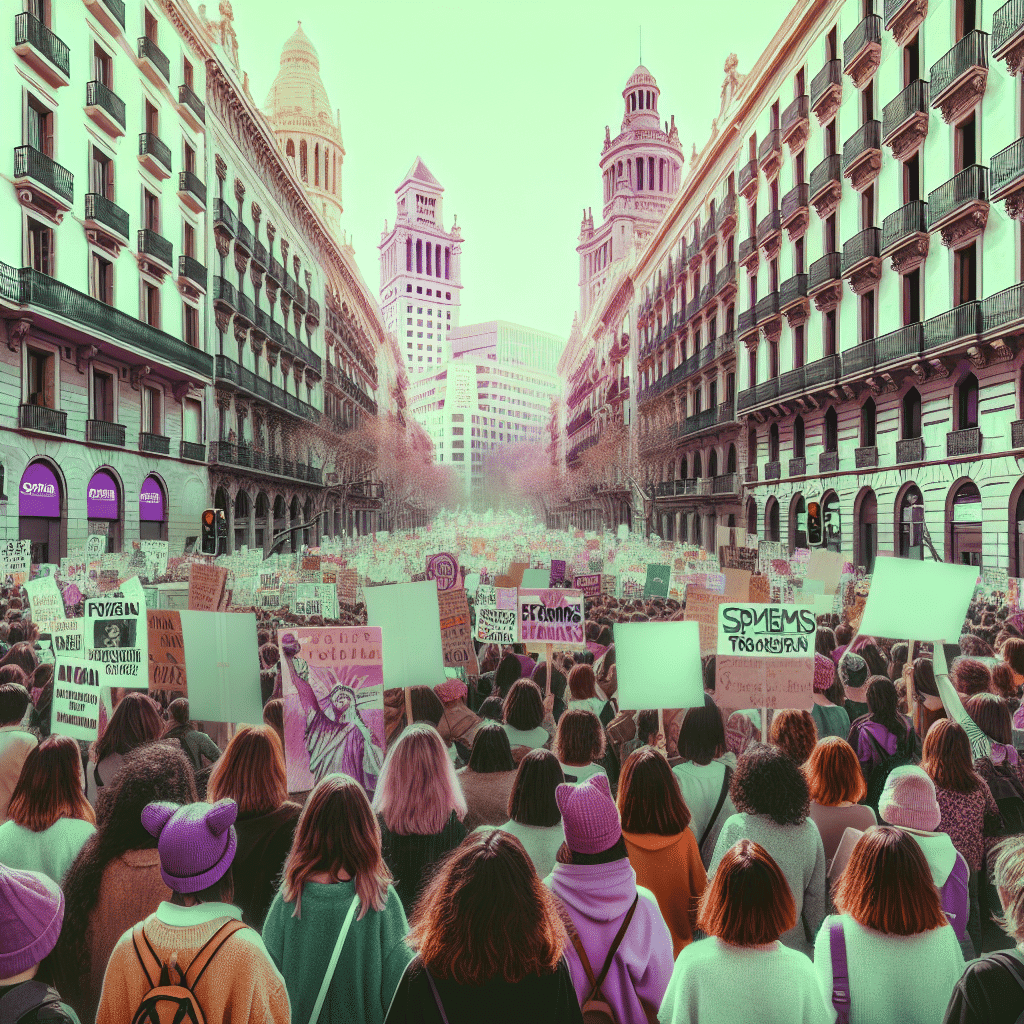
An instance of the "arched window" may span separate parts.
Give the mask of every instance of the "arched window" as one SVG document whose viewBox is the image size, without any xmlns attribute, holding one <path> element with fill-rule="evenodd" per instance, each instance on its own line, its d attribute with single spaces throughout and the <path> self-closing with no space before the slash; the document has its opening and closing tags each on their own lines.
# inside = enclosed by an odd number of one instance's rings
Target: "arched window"
<svg viewBox="0 0 1024 1024">
<path fill-rule="evenodd" d="M 838 418 L 835 407 L 829 407 L 825 414 L 824 423 L 824 451 L 830 453 L 838 451 Z"/>
<path fill-rule="evenodd" d="M 897 514 L 897 526 L 899 537 L 899 556 L 921 560 L 924 558 L 924 542 L 923 538 L 924 516 L 923 496 L 917 485 L 910 485 L 900 498 Z"/>
<path fill-rule="evenodd" d="M 709 454 L 708 463 L 708 476 L 712 478 L 716 477 L 718 475 L 717 452 L 714 448 Z"/>
<path fill-rule="evenodd" d="M 800 415 L 794 420 L 793 431 L 793 456 L 797 459 L 803 459 L 805 456 L 805 427 L 803 419 Z"/>
<path fill-rule="evenodd" d="M 748 430 L 747 451 L 747 466 L 757 466 L 757 455 L 758 441 L 756 428 L 752 427 Z"/>
<path fill-rule="evenodd" d="M 314 148 L 314 184 L 317 188 L 320 183 L 320 171 L 319 148 L 319 144 L 317 143 Z"/>
<path fill-rule="evenodd" d="M 659 159 L 659 179 L 658 190 L 664 192 L 665 190 L 665 173 L 666 161 L 663 159 Z"/>
<path fill-rule="evenodd" d="M 921 437 L 921 397 L 916 388 L 911 388 L 902 399 L 902 431 L 904 439 L 913 439 Z"/>
<path fill-rule="evenodd" d="M 747 501 L 746 532 L 750 535 L 757 535 L 757 508 L 755 500 L 751 497 Z"/>
<path fill-rule="evenodd" d="M 406 238 L 406 268 L 407 272 L 412 272 L 412 259 L 413 243 L 411 238 Z"/>
<path fill-rule="evenodd" d="M 967 481 L 958 486 L 952 496 L 952 506 L 946 510 L 950 533 L 946 559 L 957 564 L 982 566 L 982 501 L 979 489 L 973 482 Z"/>
<path fill-rule="evenodd" d="M 416 252 L 416 274 L 423 274 L 423 263 L 422 240 L 417 239 L 415 244 Z"/>
<path fill-rule="evenodd" d="M 855 540 L 856 546 L 854 553 L 857 565 L 864 566 L 868 573 L 872 573 L 877 546 L 877 499 L 873 490 L 866 488 L 860 497 L 857 507 L 857 527 Z"/>
<path fill-rule="evenodd" d="M 330 166 L 330 154 L 325 147 L 324 156 L 324 187 L 325 191 L 328 190 L 328 181 Z"/>
<path fill-rule="evenodd" d="M 770 497 L 766 508 L 765 521 L 765 526 L 767 535 L 766 539 L 774 542 L 778 542 L 780 538 L 780 522 L 779 503 L 774 497 Z"/>
<path fill-rule="evenodd" d="M 295 156 L 295 147 L 293 139 L 288 139 L 286 145 L 286 156 L 294 160 Z"/>
<path fill-rule="evenodd" d="M 737 470 L 737 456 L 735 444 L 730 444 L 727 453 L 726 474 L 734 474 Z M 756 433 L 755 435 L 755 442 L 756 440 Z"/>
<path fill-rule="evenodd" d="M 798 494 L 793 500 L 790 507 L 790 550 L 807 547 L 806 522 L 806 507 L 805 500 L 802 494 Z"/>
<path fill-rule="evenodd" d="M 648 190 L 654 191 L 655 173 L 655 158 L 652 156 L 648 158 Z"/>
<path fill-rule="evenodd" d="M 869 397 L 861 409 L 861 447 L 874 447 L 876 443 L 876 407 L 873 399 Z M 858 564 L 864 565 L 864 561 Z"/>
<path fill-rule="evenodd" d="M 773 422 L 769 428 L 768 443 L 768 462 L 779 462 L 779 430 L 777 422 Z"/>
<path fill-rule="evenodd" d="M 337 155 L 332 153 L 332 194 L 337 194 Z"/>
<path fill-rule="evenodd" d="M 444 278 L 448 281 L 450 278 L 450 274 L 451 252 L 450 247 L 445 247 L 444 258 Z"/>
<path fill-rule="evenodd" d="M 695 452 L 693 458 L 693 477 L 698 479 L 702 477 L 702 465 L 700 452 Z"/>
<path fill-rule="evenodd" d="M 825 547 L 829 550 L 837 553 L 841 551 L 841 515 L 839 498 L 835 491 L 828 491 L 823 498 L 821 511 L 823 542 Z"/>
<path fill-rule="evenodd" d="M 978 427 L 978 412 L 979 390 L 978 380 L 973 373 L 968 373 L 959 384 L 957 389 L 958 401 L 958 424 L 957 429 L 963 430 Z"/>
<path fill-rule="evenodd" d="M 308 149 L 306 141 L 302 140 L 299 148 L 300 176 L 304 182 L 308 182 Z"/>
<path fill-rule="evenodd" d="M 638 157 L 636 160 L 636 187 L 637 191 L 642 191 L 644 188 L 644 161 L 643 157 Z"/>
</svg>

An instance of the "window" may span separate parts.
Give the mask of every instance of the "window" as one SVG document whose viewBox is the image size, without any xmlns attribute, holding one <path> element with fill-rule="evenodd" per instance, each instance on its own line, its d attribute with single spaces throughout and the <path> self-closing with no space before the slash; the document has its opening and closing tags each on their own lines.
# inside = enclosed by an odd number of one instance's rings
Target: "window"
<svg viewBox="0 0 1024 1024">
<path fill-rule="evenodd" d="M 824 128 L 824 157 L 836 155 L 838 151 L 838 144 L 836 118 L 833 118 Z"/>
<path fill-rule="evenodd" d="M 202 403 L 197 400 L 186 398 L 182 405 L 182 432 L 183 440 L 193 443 L 202 443 Z"/>
<path fill-rule="evenodd" d="M 112 89 L 112 59 L 109 53 L 98 44 L 94 42 L 93 51 L 93 78 L 108 89 Z"/>
<path fill-rule="evenodd" d="M 902 427 L 903 439 L 916 439 L 921 437 L 921 397 L 916 388 L 911 388 L 904 397 L 902 401 Z"/>
<path fill-rule="evenodd" d="M 838 58 L 838 27 L 834 26 L 827 34 L 825 44 L 825 58 L 827 62 Z"/>
<path fill-rule="evenodd" d="M 861 194 L 861 231 L 866 230 L 875 226 L 875 190 L 873 185 L 869 185 Z"/>
<path fill-rule="evenodd" d="M 159 233 L 160 225 L 160 201 L 158 195 L 144 188 L 143 191 L 143 218 L 145 227 L 155 232 Z"/>
<path fill-rule="evenodd" d="M 829 253 L 838 252 L 838 237 L 837 214 L 834 212 L 826 218 L 824 226 L 824 252 Z"/>
<path fill-rule="evenodd" d="M 144 322 L 153 327 L 160 328 L 160 287 L 143 281 L 142 304 L 142 318 Z"/>
<path fill-rule="evenodd" d="M 770 128 L 774 130 L 779 128 L 780 120 L 780 103 L 777 99 L 772 105 L 770 109 Z"/>
<path fill-rule="evenodd" d="M 903 84 L 906 88 L 914 81 L 920 78 L 920 34 L 916 34 L 903 48 Z"/>
<path fill-rule="evenodd" d="M 90 191 L 114 202 L 114 161 L 105 152 L 92 145 L 89 169 L 89 187 Z"/>
<path fill-rule="evenodd" d="M 187 141 L 183 141 L 183 169 L 187 172 L 196 173 L 196 150 Z"/>
<path fill-rule="evenodd" d="M 110 423 L 115 422 L 116 416 L 114 405 L 114 378 L 110 373 L 94 370 L 93 375 L 92 402 L 92 419 Z"/>
<path fill-rule="evenodd" d="M 835 355 L 838 350 L 838 324 L 837 311 L 833 309 L 825 312 L 823 318 L 823 348 L 825 356 Z"/>
<path fill-rule="evenodd" d="M 955 27 L 955 41 L 959 40 L 978 27 L 977 8 L 977 0 L 956 0 L 955 9 L 956 22 Z"/>
<path fill-rule="evenodd" d="M 769 378 L 773 379 L 779 376 L 780 370 L 778 338 L 768 340 L 769 368 Z"/>
<path fill-rule="evenodd" d="M 903 321 L 904 325 L 919 323 L 921 319 L 921 268 L 917 269 L 903 276 Z"/>
<path fill-rule="evenodd" d="M 29 95 L 27 101 L 24 142 L 35 149 L 52 159 L 54 155 L 54 137 L 53 114 L 51 110 L 33 96 Z"/>
<path fill-rule="evenodd" d="M 48 28 L 52 28 L 51 19 L 51 9 L 50 0 L 28 0 L 27 9 L 28 13 L 39 21 Z"/>
<path fill-rule="evenodd" d="M 147 132 L 155 135 L 159 135 L 159 112 L 157 107 L 147 100 L 145 102 L 145 127 Z"/>
<path fill-rule="evenodd" d="M 861 432 L 860 443 L 862 447 L 874 447 L 876 443 L 876 408 L 873 398 L 868 398 L 861 409 Z"/>
<path fill-rule="evenodd" d="M 903 191 L 904 203 L 919 201 L 921 197 L 921 166 L 920 151 L 916 151 L 903 165 Z"/>
<path fill-rule="evenodd" d="M 183 67 L 182 72 L 183 84 L 190 90 L 194 92 L 194 69 L 192 64 L 187 58 L 183 58 Z"/>
<path fill-rule="evenodd" d="M 838 451 L 838 417 L 835 407 L 830 406 L 825 414 L 824 421 L 823 446 L 825 452 L 830 453 Z"/>
<path fill-rule="evenodd" d="M 196 307 L 192 306 L 187 303 L 183 303 L 182 309 L 183 337 L 184 342 L 190 346 L 196 348 L 200 348 L 199 325 L 199 311 Z"/>
<path fill-rule="evenodd" d="M 90 279 L 89 284 L 91 296 L 109 305 L 113 305 L 113 263 L 98 253 L 92 253 L 90 260 Z"/>
<path fill-rule="evenodd" d="M 798 275 L 805 273 L 805 241 L 803 235 L 794 241 L 794 273 Z"/>
<path fill-rule="evenodd" d="M 160 435 L 162 431 L 162 392 L 158 389 L 143 385 L 142 392 L 142 407 L 141 426 L 142 432 Z"/>
<path fill-rule="evenodd" d="M 182 242 L 182 254 L 194 258 L 196 255 L 196 234 L 194 226 L 187 221 L 183 221 Z"/>
<path fill-rule="evenodd" d="M 148 8 L 144 12 L 144 33 L 147 38 L 154 43 L 158 43 L 158 24 L 156 18 Z"/>
<path fill-rule="evenodd" d="M 862 125 L 874 119 L 875 112 L 874 101 L 874 81 L 873 79 L 866 84 L 861 93 Z"/>
<path fill-rule="evenodd" d="M 793 339 L 793 365 L 794 369 L 799 369 L 804 365 L 805 359 L 805 326 L 802 323 L 794 328 Z"/>
<path fill-rule="evenodd" d="M 872 340 L 875 336 L 875 305 L 876 293 L 873 289 L 860 296 L 860 340 L 862 344 Z"/>
<path fill-rule="evenodd" d="M 958 429 L 976 428 L 978 423 L 979 384 L 976 376 L 972 373 L 968 373 L 957 387 L 958 407 Z"/>
<path fill-rule="evenodd" d="M 769 428 L 768 441 L 768 448 L 769 462 L 775 462 L 779 461 L 779 430 L 777 422 L 773 422 Z"/>
<path fill-rule="evenodd" d="M 30 348 L 27 352 L 27 404 L 49 408 L 56 408 L 55 370 L 54 366 L 55 360 L 53 352 Z"/>
<path fill-rule="evenodd" d="M 907 490 L 900 502 L 898 518 L 899 540 L 899 557 L 923 560 L 924 556 L 923 532 L 924 528 L 924 513 L 923 500 L 920 490 L 912 484 Z"/>
<path fill-rule="evenodd" d="M 975 300 L 977 296 L 977 243 L 973 243 L 954 252 L 954 301 L 956 305 Z"/>
<path fill-rule="evenodd" d="M 805 458 L 805 427 L 803 418 L 798 415 L 794 421 L 793 430 L 793 454 L 794 458 L 801 459 Z"/>
<path fill-rule="evenodd" d="M 53 229 L 31 218 L 26 219 L 27 265 L 37 271 L 50 276 L 54 276 Z"/>
<path fill-rule="evenodd" d="M 976 118 L 974 112 L 956 126 L 955 138 L 954 171 L 958 173 L 968 167 L 977 163 L 977 143 Z"/>
</svg>

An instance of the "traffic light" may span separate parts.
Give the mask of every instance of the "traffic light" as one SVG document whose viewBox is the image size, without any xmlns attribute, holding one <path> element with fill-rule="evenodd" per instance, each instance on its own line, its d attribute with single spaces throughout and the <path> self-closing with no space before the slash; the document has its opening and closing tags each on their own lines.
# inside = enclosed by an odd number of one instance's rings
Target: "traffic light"
<svg viewBox="0 0 1024 1024">
<path fill-rule="evenodd" d="M 202 554 L 217 555 L 217 515 L 215 509 L 207 509 L 202 513 L 201 524 L 201 549 Z"/>
<path fill-rule="evenodd" d="M 807 540 L 808 546 L 819 546 L 822 542 L 822 528 L 821 507 L 819 502 L 812 501 L 807 504 Z"/>
</svg>

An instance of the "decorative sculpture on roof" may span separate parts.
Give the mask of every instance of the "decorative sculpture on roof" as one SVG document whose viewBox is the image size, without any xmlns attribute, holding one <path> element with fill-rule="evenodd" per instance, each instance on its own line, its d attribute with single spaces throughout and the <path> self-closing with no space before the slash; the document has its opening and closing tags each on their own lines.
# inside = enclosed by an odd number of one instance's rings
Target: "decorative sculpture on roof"
<svg viewBox="0 0 1024 1024">
<path fill-rule="evenodd" d="M 733 52 L 727 58 L 724 65 L 725 77 L 721 92 L 721 98 L 720 119 L 731 102 L 736 92 L 742 84 L 746 76 L 740 75 L 738 71 L 738 56 Z"/>
<path fill-rule="evenodd" d="M 237 35 L 233 26 L 233 12 L 230 0 L 220 0 L 218 10 L 221 16 L 219 20 L 210 20 L 206 13 L 206 4 L 199 4 L 198 9 L 198 15 L 210 39 L 220 44 L 235 67 L 239 68 L 238 45 Z"/>
</svg>

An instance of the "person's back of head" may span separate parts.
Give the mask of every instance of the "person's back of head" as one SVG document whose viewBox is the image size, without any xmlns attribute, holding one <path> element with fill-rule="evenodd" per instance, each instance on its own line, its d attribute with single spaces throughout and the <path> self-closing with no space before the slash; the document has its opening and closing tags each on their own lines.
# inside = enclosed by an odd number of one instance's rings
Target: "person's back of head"
<svg viewBox="0 0 1024 1024">
<path fill-rule="evenodd" d="M 699 765 L 705 765 L 726 753 L 727 747 L 724 722 L 721 711 L 710 696 L 705 694 L 704 705 L 687 709 L 681 723 L 677 744 L 678 754 L 685 761 L 690 761 Z"/>
<path fill-rule="evenodd" d="M 1012 748 L 1012 722 L 1010 710 L 1007 704 L 994 693 L 976 693 L 965 702 L 964 707 L 970 717 L 992 742 Z"/>
<path fill-rule="evenodd" d="M 518 679 L 512 686 L 504 700 L 503 713 L 505 723 L 515 729 L 522 731 L 530 731 L 539 727 L 544 719 L 543 699 L 537 685 L 530 680 Z"/>
<path fill-rule="evenodd" d="M 520 824 L 538 827 L 551 827 L 560 823 L 561 816 L 555 796 L 557 786 L 565 782 L 561 766 L 553 753 L 543 749 L 535 749 L 527 753 L 520 762 L 510 795 L 508 811 L 510 819 Z"/>
<path fill-rule="evenodd" d="M 879 818 L 886 824 L 902 828 L 909 828 L 924 832 L 935 832 L 940 825 L 941 813 L 937 800 L 935 784 L 925 769 L 915 764 L 894 767 L 887 778 L 878 805 Z"/>
<path fill-rule="evenodd" d="M 989 692 L 991 681 L 991 675 L 988 667 L 985 663 L 974 658 L 960 657 L 953 662 L 950 673 L 951 679 L 956 689 L 966 697 Z"/>
<path fill-rule="evenodd" d="M 213 766 L 206 791 L 211 801 L 230 799 L 235 803 L 241 815 L 266 815 L 278 810 L 288 798 L 286 766 L 283 747 L 275 730 L 270 726 L 263 724 L 257 726 L 242 726 L 231 738 L 221 756 Z"/>
<path fill-rule="evenodd" d="M 188 698 L 181 697 L 176 699 L 169 704 L 167 710 L 172 723 L 178 726 L 186 726 L 190 724 L 190 712 Z"/>
<path fill-rule="evenodd" d="M 882 725 L 899 739 L 903 738 L 907 732 L 906 723 L 900 718 L 898 710 L 898 699 L 894 682 L 885 675 L 875 675 L 868 680 L 866 692 L 866 701 L 871 719 Z"/>
<path fill-rule="evenodd" d="M 803 765 L 810 756 L 817 741 L 817 729 L 813 716 L 807 710 L 782 709 L 775 712 L 769 731 L 769 742 L 787 754 L 796 765 Z"/>
<path fill-rule="evenodd" d="M 515 682 L 522 677 L 522 665 L 518 657 L 512 653 L 506 653 L 501 659 L 495 671 L 495 687 L 502 699 L 507 695 Z"/>
<path fill-rule="evenodd" d="M 565 839 L 556 856 L 557 862 L 563 864 L 604 864 L 628 858 L 618 810 L 612 797 L 609 780 L 605 774 L 599 773 L 576 785 L 564 783 L 556 787 L 556 801 L 562 817 Z"/>
<path fill-rule="evenodd" d="M 480 726 L 476 731 L 468 765 L 469 771 L 484 774 L 513 771 L 517 769 L 512 756 L 507 732 L 497 723 L 489 723 Z"/>
<path fill-rule="evenodd" d="M 16 682 L 1 682 L 0 687 L 0 726 L 6 726 L 17 725 L 22 721 L 31 701 L 30 695 L 23 684 Z"/>
<path fill-rule="evenodd" d="M 15 981 L 27 981 L 35 977 L 41 963 L 50 953 L 58 941 L 64 920 L 65 900 L 60 888 L 53 880 L 41 872 L 18 870 L 0 864 L 0 987 L 5 987 Z M 64 1016 L 46 1017 L 31 1015 L 17 1020 L 65 1020 Z"/>
<path fill-rule="evenodd" d="M 494 721 L 500 723 L 504 721 L 503 702 L 500 696 L 496 695 L 490 695 L 482 703 L 478 712 L 480 718 Z"/>
<path fill-rule="evenodd" d="M 834 807 L 846 802 L 857 803 L 866 796 L 867 787 L 856 752 L 844 738 L 836 736 L 830 736 L 818 741 L 804 766 L 804 771 L 807 778 L 810 799 L 822 806 Z"/>
<path fill-rule="evenodd" d="M 660 752 L 651 747 L 641 747 L 630 754 L 623 765 L 618 785 L 617 800 L 623 833 L 648 834 L 671 836 L 683 832 L 690 823 L 691 816 L 667 761 Z"/>
<path fill-rule="evenodd" d="M 804 823 L 809 809 L 810 797 L 805 775 L 790 757 L 775 747 L 763 744 L 752 744 L 738 760 L 736 769 L 730 781 L 730 796 L 737 811 L 764 816 L 779 825 L 798 825 Z"/>
<path fill-rule="evenodd" d="M 410 699 L 414 722 L 425 722 L 436 727 L 444 716 L 444 706 L 431 687 L 423 685 L 419 685 L 410 688 Z"/>
<path fill-rule="evenodd" d="M 603 757 L 605 747 L 605 739 L 604 730 L 599 719 L 592 711 L 583 709 L 567 710 L 559 719 L 555 740 L 555 751 L 562 764 L 573 766 L 584 766 Z"/>
<path fill-rule="evenodd" d="M 596 677 L 592 667 L 587 664 L 576 664 L 569 673 L 568 682 L 571 700 L 584 700 L 594 698 L 596 694 Z"/>
<path fill-rule="evenodd" d="M 14 823 L 33 832 L 44 832 L 62 818 L 83 820 L 95 825 L 95 814 L 83 791 L 81 754 L 77 742 L 69 736 L 50 735 L 29 752 L 11 796 L 7 816 Z"/>
</svg>

